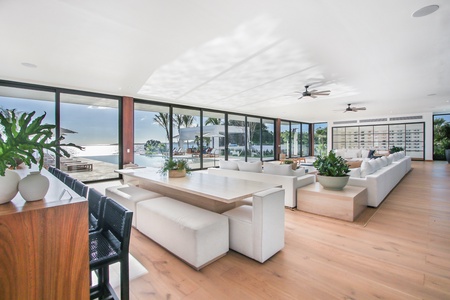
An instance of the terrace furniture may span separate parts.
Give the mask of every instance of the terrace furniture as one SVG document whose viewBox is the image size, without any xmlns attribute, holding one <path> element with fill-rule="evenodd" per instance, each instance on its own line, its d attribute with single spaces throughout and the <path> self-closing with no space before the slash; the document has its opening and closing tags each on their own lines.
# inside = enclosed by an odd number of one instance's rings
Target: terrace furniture
<svg viewBox="0 0 450 300">
<path fill-rule="evenodd" d="M 279 251 L 284 247 L 284 233 L 285 229 L 284 222 L 285 218 L 284 213 L 284 190 L 280 188 L 273 188 L 253 195 L 253 206 L 243 205 L 223 213 L 223 215 L 228 217 L 229 221 L 230 249 L 234 250 L 259 262 L 263 263 L 268 259 Z"/>
<path fill-rule="evenodd" d="M 225 216 L 167 197 L 161 197 L 157 198 L 138 202 L 136 206 L 137 213 L 137 229 L 144 234 L 177 256 L 197 270 L 225 255 L 229 249 L 229 243 L 228 220 Z"/>
<path fill-rule="evenodd" d="M 92 163 L 84 162 L 78 161 L 80 162 L 75 162 L 63 163 L 63 165 L 66 169 L 68 171 L 92 171 L 93 169 L 93 165 Z"/>
<path fill-rule="evenodd" d="M 104 208 L 103 216 L 99 222 L 99 230 L 89 233 L 89 246 L 90 268 L 91 272 L 96 271 L 98 275 L 98 284 L 91 287 L 91 299 L 105 299 L 110 294 L 114 299 L 118 299 L 113 289 L 109 283 L 109 266 L 114 263 L 120 262 L 120 284 L 121 288 L 120 299 L 125 300 L 129 300 L 129 248 L 132 218 L 133 212 L 129 211 L 119 204 L 110 198 L 106 198 Z"/>
<path fill-rule="evenodd" d="M 134 213 L 134 217 L 133 219 L 132 226 L 136 227 L 137 211 L 136 207 L 138 202 L 155 198 L 163 196 L 160 194 L 134 186 L 126 184 L 126 185 L 115 186 L 106 188 L 105 194 Z"/>
</svg>

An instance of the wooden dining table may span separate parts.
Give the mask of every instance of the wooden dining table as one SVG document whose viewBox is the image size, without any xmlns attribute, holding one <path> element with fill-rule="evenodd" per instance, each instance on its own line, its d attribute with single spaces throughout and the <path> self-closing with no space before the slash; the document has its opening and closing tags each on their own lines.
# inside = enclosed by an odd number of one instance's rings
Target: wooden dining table
<svg viewBox="0 0 450 300">
<path fill-rule="evenodd" d="M 195 171 L 181 178 L 170 178 L 166 175 L 163 175 L 150 168 L 140 168 L 136 169 L 127 169 L 115 170 L 127 180 L 139 181 L 139 187 L 156 192 L 164 195 L 214 212 L 221 213 L 235 207 L 237 202 L 251 196 L 255 193 L 275 187 L 280 187 L 280 185 L 255 181 L 212 175 L 207 173 Z M 248 177 L 251 178 L 251 172 Z"/>
</svg>

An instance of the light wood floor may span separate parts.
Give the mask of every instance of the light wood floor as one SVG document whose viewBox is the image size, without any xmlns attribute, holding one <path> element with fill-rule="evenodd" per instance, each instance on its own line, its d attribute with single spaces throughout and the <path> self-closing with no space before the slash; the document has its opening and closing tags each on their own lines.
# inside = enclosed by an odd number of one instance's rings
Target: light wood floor
<svg viewBox="0 0 450 300">
<path fill-rule="evenodd" d="M 232 251 L 222 258 L 198 272 L 192 269 L 133 228 L 130 253 L 149 270 L 147 274 L 131 282 L 131 299 L 450 299 L 450 165 L 442 162 L 413 162 L 413 169 L 390 194 L 366 227 L 346 222 L 286 209 L 286 247 L 265 263 L 261 264 Z"/>
</svg>

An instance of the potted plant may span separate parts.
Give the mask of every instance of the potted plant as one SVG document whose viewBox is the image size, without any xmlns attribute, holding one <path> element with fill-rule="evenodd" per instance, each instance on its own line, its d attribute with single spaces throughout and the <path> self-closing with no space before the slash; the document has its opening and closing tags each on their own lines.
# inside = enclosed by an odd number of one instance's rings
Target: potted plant
<svg viewBox="0 0 450 300">
<path fill-rule="evenodd" d="M 391 154 L 399 152 L 404 151 L 404 148 L 402 147 L 393 146 L 393 147 L 389 149 L 389 153 L 391 153 Z"/>
<path fill-rule="evenodd" d="M 168 176 L 172 178 L 183 177 L 191 171 L 188 165 L 188 164 L 187 160 L 182 159 L 178 159 L 174 160 L 173 158 L 167 158 L 164 163 L 162 167 L 160 168 L 159 173 L 166 175 L 168 172 Z"/>
<path fill-rule="evenodd" d="M 297 162 L 294 162 L 294 160 L 287 159 L 283 161 L 282 164 L 287 164 L 291 165 L 292 170 L 296 170 L 297 168 Z"/>
<path fill-rule="evenodd" d="M 14 177 L 20 179 L 19 175 L 14 176 L 7 170 L 17 168 L 22 162 L 30 168 L 33 163 L 38 166 L 39 172 L 42 168 L 44 163 L 44 150 L 48 150 L 58 156 L 70 156 L 68 152 L 60 147 L 63 146 L 72 146 L 80 149 L 82 148 L 74 144 L 63 144 L 59 143 L 65 138 L 62 136 L 53 140 L 51 138 L 53 134 L 52 130 L 57 126 L 49 124 L 41 124 L 47 113 L 33 119 L 35 111 L 29 113 L 25 112 L 16 112 L 16 110 L 0 109 L 0 186 L 1 190 L 10 189 L 9 196 L 13 196 L 8 200 L 4 199 L 0 199 L 0 203 L 9 202 L 17 193 L 18 181 L 16 185 L 12 181 L 5 182 L 6 178 Z M 39 158 L 35 158 L 34 154 L 38 154 Z"/>
<path fill-rule="evenodd" d="M 325 189 L 336 190 L 342 190 L 348 182 L 349 177 L 350 176 L 346 174 L 349 172 L 349 167 L 345 160 L 341 157 L 336 155 L 332 149 L 328 155 L 320 156 L 319 155 L 312 165 L 317 169 L 318 173 L 317 178 L 319 182 Z"/>
</svg>

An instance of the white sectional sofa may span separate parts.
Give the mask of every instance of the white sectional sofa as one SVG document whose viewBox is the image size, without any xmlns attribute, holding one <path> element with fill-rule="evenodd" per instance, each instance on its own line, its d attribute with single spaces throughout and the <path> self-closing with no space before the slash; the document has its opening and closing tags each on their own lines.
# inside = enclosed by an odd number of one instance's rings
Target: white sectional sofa
<svg viewBox="0 0 450 300">
<path fill-rule="evenodd" d="M 219 163 L 219 168 L 208 168 L 208 174 L 237 178 L 270 183 L 280 184 L 285 191 L 285 206 L 291 208 L 296 207 L 297 203 L 297 188 L 310 184 L 315 182 L 315 175 L 305 175 L 304 167 L 294 171 L 290 165 L 280 165 L 275 163 L 265 162 L 263 171 L 262 162 L 227 161 L 221 160 Z"/>
<path fill-rule="evenodd" d="M 348 185 L 368 188 L 368 206 L 374 207 L 378 207 L 380 204 L 390 192 L 411 169 L 411 157 L 405 156 L 403 152 L 399 152 L 376 159 L 368 160 L 363 161 L 360 168 L 351 169 Z"/>
</svg>

